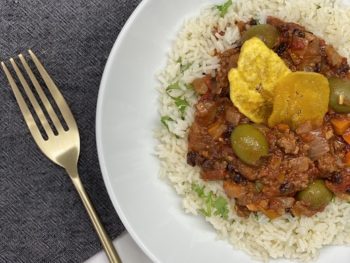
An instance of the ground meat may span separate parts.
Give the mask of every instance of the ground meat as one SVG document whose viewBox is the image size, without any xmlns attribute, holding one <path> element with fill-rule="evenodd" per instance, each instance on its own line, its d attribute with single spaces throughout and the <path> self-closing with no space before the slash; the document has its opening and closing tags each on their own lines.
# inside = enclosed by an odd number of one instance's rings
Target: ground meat
<svg viewBox="0 0 350 263">
<path fill-rule="evenodd" d="M 336 157 L 333 155 L 329 153 L 324 155 L 317 160 L 317 165 L 320 172 L 327 175 L 332 173 L 338 170 L 339 168 L 336 161 Z"/>
<path fill-rule="evenodd" d="M 311 216 L 325 208 L 315 211 L 305 203 L 297 200 L 297 194 L 315 180 L 321 178 L 326 181 L 326 186 L 339 197 L 350 199 L 350 173 L 344 167 L 341 160 L 350 149 L 342 138 L 334 133 L 331 122 L 334 113 L 330 111 L 325 117 L 323 126 L 315 130 L 311 123 L 307 122 L 299 127 L 294 131 L 284 124 L 280 124 L 272 129 L 262 124 L 255 125 L 265 136 L 269 145 L 269 154 L 260 159 L 260 163 L 254 166 L 242 162 L 235 154 L 232 148 L 230 137 L 232 132 L 238 124 L 251 123 L 232 103 L 229 96 L 229 82 L 227 76 L 230 69 L 236 67 L 240 52 L 240 46 L 218 54 L 220 61 L 220 68 L 217 72 L 214 79 L 210 74 L 194 81 L 193 86 L 199 96 L 199 100 L 195 107 L 195 119 L 189 131 L 187 161 L 190 166 L 200 166 L 202 179 L 209 180 L 222 181 L 224 190 L 227 196 L 235 200 L 237 214 L 241 216 L 247 216 L 252 212 L 262 212 L 270 218 L 275 218 L 282 215 L 286 212 L 290 212 L 294 215 L 302 215 Z M 341 57 L 334 48 L 301 26 L 294 23 L 288 23 L 276 18 L 268 17 L 267 23 L 276 27 L 281 35 L 274 50 L 285 62 L 288 67 L 293 71 L 297 70 L 319 72 L 328 77 L 349 78 L 349 68 L 346 58 Z M 247 22 L 236 22 L 242 33 L 254 24 L 254 21 Z"/>
<path fill-rule="evenodd" d="M 227 77 L 230 69 L 233 68 L 237 67 L 238 57 L 239 59 L 240 49 L 238 48 L 233 48 L 235 49 L 230 49 L 219 55 L 220 63 L 220 68 L 217 73 L 216 80 L 218 88 L 222 89 L 222 95 L 228 95 L 229 93 L 229 82 Z"/>
<path fill-rule="evenodd" d="M 299 150 L 299 148 L 297 145 L 296 137 L 295 137 L 293 133 L 289 132 L 284 134 L 280 137 L 277 142 L 277 145 L 282 148 L 285 153 L 290 154 L 297 154 Z"/>
<path fill-rule="evenodd" d="M 309 170 L 310 165 L 312 165 L 312 161 L 307 157 L 302 156 L 300 157 L 294 158 L 289 160 L 288 162 L 289 169 L 293 170 L 295 172 L 300 173 L 305 172 Z"/>
</svg>

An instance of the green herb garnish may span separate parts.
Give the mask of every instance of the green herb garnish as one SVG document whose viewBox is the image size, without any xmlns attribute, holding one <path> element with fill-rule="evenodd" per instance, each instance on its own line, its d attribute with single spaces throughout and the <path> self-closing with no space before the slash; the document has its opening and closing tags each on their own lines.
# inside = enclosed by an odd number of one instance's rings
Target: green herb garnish
<svg viewBox="0 0 350 263">
<path fill-rule="evenodd" d="M 192 188 L 203 201 L 205 206 L 204 208 L 198 210 L 204 216 L 209 217 L 213 214 L 217 216 L 219 216 L 225 219 L 227 219 L 229 210 L 228 209 L 228 203 L 226 199 L 220 196 L 216 197 L 212 191 L 205 193 L 205 188 L 203 185 L 202 187 L 196 184 L 192 184 Z"/>
<path fill-rule="evenodd" d="M 200 187 L 200 186 L 196 184 L 192 184 L 192 188 L 197 194 L 200 198 L 203 198 L 205 195 L 204 188 L 205 188 L 204 186 Z"/>
<path fill-rule="evenodd" d="M 213 193 L 211 191 L 206 195 L 204 196 L 205 208 L 206 209 L 201 209 L 199 210 L 204 216 L 209 217 L 212 215 L 213 201 L 214 203 L 213 197 Z"/>
<path fill-rule="evenodd" d="M 182 119 L 184 116 L 184 114 L 186 110 L 189 105 L 189 104 L 186 99 L 180 98 L 180 97 L 178 98 L 174 98 L 175 102 L 175 104 L 180 112 L 181 114 Z"/>
<path fill-rule="evenodd" d="M 215 200 L 214 205 L 214 206 L 216 210 L 214 214 L 217 215 L 221 216 L 222 218 L 226 219 L 228 218 L 228 214 L 229 210 L 228 211 L 227 204 L 228 206 L 227 200 L 222 197 L 219 197 Z"/>
<path fill-rule="evenodd" d="M 256 220 L 260 219 L 259 218 L 259 214 L 256 212 L 254 213 L 253 213 L 255 217 Z"/>
<path fill-rule="evenodd" d="M 161 123 L 166 127 L 168 131 L 170 131 L 169 129 L 168 122 L 173 121 L 174 121 L 171 117 L 167 116 L 162 116 L 161 119 Z"/>
<path fill-rule="evenodd" d="M 176 61 L 179 65 L 180 63 L 180 72 L 183 73 L 190 68 L 193 64 L 194 63 L 191 63 L 183 64 L 182 57 L 179 57 L 177 61 Z"/>
<path fill-rule="evenodd" d="M 220 12 L 220 16 L 223 17 L 227 14 L 229 7 L 233 4 L 232 0 L 229 0 L 224 3 L 225 4 L 220 5 L 216 5 L 216 7 L 219 11 Z"/>
<path fill-rule="evenodd" d="M 166 89 L 166 91 L 167 95 L 173 99 L 177 107 L 181 114 L 181 118 L 184 118 L 184 114 L 188 106 L 190 106 L 186 99 L 181 97 L 183 94 L 179 82 L 175 82 L 175 83 L 169 85 Z M 180 91 L 177 95 L 173 93 L 177 91 Z"/>
<path fill-rule="evenodd" d="M 185 64 L 181 64 L 180 69 L 181 73 L 183 73 L 190 68 L 193 64 L 194 63 L 189 63 Z"/>
<path fill-rule="evenodd" d="M 177 83 L 170 84 L 166 89 L 166 93 L 169 94 L 167 95 L 173 99 L 176 99 L 180 96 L 173 96 L 171 93 L 175 90 L 181 90 L 179 82 L 175 82 Z"/>
</svg>

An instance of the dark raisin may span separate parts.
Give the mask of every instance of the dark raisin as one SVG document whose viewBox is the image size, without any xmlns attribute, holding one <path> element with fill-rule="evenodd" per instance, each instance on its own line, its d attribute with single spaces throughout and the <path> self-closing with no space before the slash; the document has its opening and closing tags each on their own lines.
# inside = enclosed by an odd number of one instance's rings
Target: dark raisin
<svg viewBox="0 0 350 263">
<path fill-rule="evenodd" d="M 314 71 L 318 73 L 321 72 L 321 63 L 316 63 L 315 68 L 314 70 L 316 70 Z"/>
<path fill-rule="evenodd" d="M 234 128 L 232 125 L 229 125 L 226 130 L 223 134 L 223 138 L 228 139 L 229 139 Z"/>
<path fill-rule="evenodd" d="M 347 194 L 350 194 L 350 186 L 346 191 Z"/>
<path fill-rule="evenodd" d="M 232 180 L 237 184 L 241 184 L 245 185 L 247 182 L 246 178 L 242 176 L 242 175 L 238 173 L 235 173 L 231 175 Z"/>
<path fill-rule="evenodd" d="M 334 172 L 331 174 L 330 181 L 334 184 L 338 184 L 342 183 L 342 179 L 343 179 L 341 174 L 338 172 Z"/>
<path fill-rule="evenodd" d="M 249 24 L 253 26 L 253 25 L 257 25 L 258 23 L 259 22 L 255 19 L 251 19 L 249 22 Z"/>
<path fill-rule="evenodd" d="M 287 49 L 288 47 L 288 43 L 284 42 L 282 42 L 276 49 L 276 53 L 279 55 L 283 54 Z"/>
<path fill-rule="evenodd" d="M 191 151 L 187 153 L 187 163 L 192 166 L 194 167 L 196 164 L 196 162 L 198 155 L 196 152 Z"/>
<path fill-rule="evenodd" d="M 348 72 L 350 68 L 348 64 L 347 63 L 343 63 L 336 69 L 336 73 L 340 75 L 344 74 Z"/>
<path fill-rule="evenodd" d="M 293 187 L 293 186 L 290 182 L 286 182 L 282 184 L 281 184 L 279 188 L 280 192 L 280 193 L 285 194 L 291 191 Z"/>
<path fill-rule="evenodd" d="M 230 162 L 227 166 L 226 170 L 231 174 L 235 173 L 235 169 L 233 165 L 232 165 Z"/>
<path fill-rule="evenodd" d="M 296 28 L 296 29 L 293 30 L 293 35 L 295 35 L 301 38 L 304 38 L 305 36 L 305 32 L 301 31 L 301 30 Z"/>
</svg>

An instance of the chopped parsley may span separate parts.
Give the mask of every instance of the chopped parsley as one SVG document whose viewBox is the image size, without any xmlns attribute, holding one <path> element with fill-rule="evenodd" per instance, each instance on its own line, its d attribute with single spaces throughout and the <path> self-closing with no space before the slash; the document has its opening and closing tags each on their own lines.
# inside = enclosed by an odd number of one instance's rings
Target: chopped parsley
<svg viewBox="0 0 350 263">
<path fill-rule="evenodd" d="M 225 4 L 220 5 L 216 5 L 216 7 L 220 13 L 220 16 L 223 17 L 227 14 L 229 7 L 233 4 L 232 0 L 229 0 L 224 3 Z"/>
<path fill-rule="evenodd" d="M 180 63 L 180 72 L 183 73 L 190 68 L 193 64 L 194 63 L 190 63 L 184 64 L 182 60 L 182 57 L 178 57 L 180 58 L 176 61 L 179 65 Z"/>
<path fill-rule="evenodd" d="M 181 115 L 181 118 L 184 118 L 184 115 L 186 110 L 188 106 L 190 106 L 186 99 L 183 97 L 184 93 L 181 89 L 179 82 L 175 82 L 167 87 L 166 90 L 167 95 L 174 100 L 174 102 L 179 111 Z M 187 88 L 189 88 L 192 86 L 186 85 Z"/>
<path fill-rule="evenodd" d="M 173 121 L 174 121 L 171 117 L 167 116 L 162 116 L 161 119 L 161 123 L 166 127 L 168 131 L 170 131 L 169 129 L 168 122 Z"/>
<path fill-rule="evenodd" d="M 216 210 L 214 214 L 214 215 L 218 215 L 225 219 L 229 218 L 228 217 L 228 213 L 229 211 L 227 207 L 227 200 L 220 196 L 220 197 L 217 198 L 214 203 L 214 206 Z"/>
<path fill-rule="evenodd" d="M 255 213 L 253 213 L 256 220 L 258 220 L 259 219 L 259 215 L 256 211 Z"/>
<path fill-rule="evenodd" d="M 208 217 L 212 216 L 213 214 L 222 218 L 227 219 L 228 217 L 229 210 L 228 209 L 228 203 L 226 199 L 220 196 L 219 197 L 215 196 L 213 192 L 211 191 L 207 193 L 205 192 L 205 188 L 203 185 L 202 187 L 196 184 L 193 184 L 192 187 L 193 191 L 195 191 L 200 198 L 204 201 L 204 208 L 200 209 L 199 210 L 199 211 L 203 216 Z"/>
<path fill-rule="evenodd" d="M 184 114 L 186 110 L 189 105 L 189 104 L 186 99 L 178 97 L 179 98 L 174 98 L 175 104 L 176 105 L 178 109 L 181 114 L 182 119 L 184 116 Z"/>
<path fill-rule="evenodd" d="M 204 188 L 205 188 L 204 186 L 200 187 L 199 185 L 195 184 L 194 185 L 193 183 L 192 188 L 197 194 L 200 198 L 203 198 L 205 195 Z"/>
<path fill-rule="evenodd" d="M 171 84 L 166 88 L 166 92 L 168 95 L 169 96 L 173 99 L 176 99 L 180 96 L 175 96 L 173 95 L 173 91 L 180 90 L 181 90 L 179 83 L 180 82 L 176 82 L 176 83 Z"/>
<path fill-rule="evenodd" d="M 193 64 L 194 63 L 189 63 L 185 64 L 181 64 L 180 69 L 181 72 L 183 73 L 190 68 Z"/>
</svg>

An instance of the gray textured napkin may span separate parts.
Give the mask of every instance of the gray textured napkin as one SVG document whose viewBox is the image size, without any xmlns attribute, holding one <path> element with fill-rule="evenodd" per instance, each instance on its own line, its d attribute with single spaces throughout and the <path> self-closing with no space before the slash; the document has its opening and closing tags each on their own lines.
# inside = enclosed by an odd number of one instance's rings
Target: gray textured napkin
<svg viewBox="0 0 350 263">
<path fill-rule="evenodd" d="M 117 237 L 124 229 L 110 202 L 100 173 L 95 143 L 95 111 L 100 80 L 107 57 L 120 30 L 140 0 L 130 0 L 0 0 L 0 60 L 6 60 L 29 48 L 33 49 L 42 61 L 60 88 L 71 108 L 77 120 L 81 136 L 81 155 L 79 168 L 82 180 L 111 238 Z M 101 249 L 100 244 L 86 213 L 66 173 L 43 156 L 38 150 L 25 125 L 17 105 L 2 72 L 0 72 L 0 243 L 0 262 L 82 262 Z"/>
</svg>

